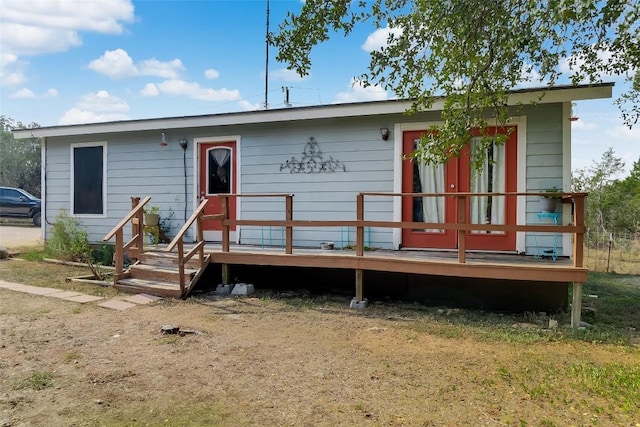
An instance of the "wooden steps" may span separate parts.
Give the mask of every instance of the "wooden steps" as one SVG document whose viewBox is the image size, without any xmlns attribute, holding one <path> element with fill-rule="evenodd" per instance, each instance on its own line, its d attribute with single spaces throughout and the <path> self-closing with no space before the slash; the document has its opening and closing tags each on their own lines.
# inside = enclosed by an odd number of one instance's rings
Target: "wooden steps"
<svg viewBox="0 0 640 427">
<path fill-rule="evenodd" d="M 158 296 L 177 298 L 186 298 L 189 294 L 206 268 L 210 260 L 210 256 L 206 256 L 203 267 L 199 269 L 199 263 L 196 256 L 188 262 L 184 269 L 184 289 L 181 290 L 178 256 L 174 254 L 161 252 L 145 252 L 135 264 L 131 265 L 125 273 L 127 277 L 116 280 L 115 287 L 119 290 L 132 293 L 145 293 Z"/>
<path fill-rule="evenodd" d="M 144 293 L 157 296 L 176 298 L 181 298 L 182 294 L 178 283 L 167 282 L 156 280 L 149 280 L 137 278 L 129 278 L 125 279 L 121 279 L 117 281 L 116 288 L 121 291 L 129 293 Z"/>
</svg>

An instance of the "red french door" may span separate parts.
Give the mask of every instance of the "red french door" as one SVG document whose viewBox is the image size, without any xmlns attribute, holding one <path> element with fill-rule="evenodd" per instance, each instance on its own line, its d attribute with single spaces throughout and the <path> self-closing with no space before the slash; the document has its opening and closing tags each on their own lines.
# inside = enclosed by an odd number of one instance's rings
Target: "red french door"
<svg viewBox="0 0 640 427">
<path fill-rule="evenodd" d="M 479 172 L 472 166 L 472 145 L 478 143 L 479 137 L 472 136 L 470 143 L 458 156 L 441 165 L 422 165 L 407 160 L 403 161 L 402 182 L 402 192 L 407 193 L 433 193 L 444 194 L 461 192 L 466 193 L 496 193 L 515 192 L 517 188 L 517 129 L 493 128 L 494 134 L 508 134 L 505 144 L 495 144 L 482 154 L 483 169 Z M 455 197 L 440 196 L 438 197 L 404 197 L 402 205 L 403 221 L 434 223 L 455 223 L 457 216 L 457 202 Z M 467 199 L 467 221 L 474 224 L 516 224 L 516 198 L 500 196 L 473 196 Z M 429 226 L 429 228 L 403 229 L 402 247 L 454 249 L 458 246 L 456 231 Z M 507 251 L 515 250 L 516 238 L 515 232 L 491 231 L 469 231 L 466 236 L 466 249 Z M 424 131 L 412 131 L 403 133 L 403 149 L 405 154 L 414 151 L 420 138 Z"/>
<path fill-rule="evenodd" d="M 209 199 L 204 211 L 205 214 L 217 214 L 222 212 L 222 203 L 219 195 L 237 193 L 236 150 L 236 141 L 205 143 L 199 144 L 199 194 L 201 199 Z M 203 226 L 206 240 L 220 240 L 220 231 L 220 221 L 204 221 Z M 236 218 L 236 201 L 234 196 L 229 199 L 229 218 Z"/>
</svg>

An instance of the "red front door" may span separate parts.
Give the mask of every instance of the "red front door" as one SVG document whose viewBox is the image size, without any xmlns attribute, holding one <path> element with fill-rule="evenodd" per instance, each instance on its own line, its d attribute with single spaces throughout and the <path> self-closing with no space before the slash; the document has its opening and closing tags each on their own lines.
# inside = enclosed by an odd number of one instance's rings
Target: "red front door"
<svg viewBox="0 0 640 427">
<path fill-rule="evenodd" d="M 480 173 L 472 167 L 470 146 L 477 142 L 474 138 L 458 158 L 454 158 L 443 165 L 422 165 L 404 160 L 403 165 L 402 192 L 407 193 L 435 193 L 442 194 L 460 192 L 483 193 L 496 193 L 515 192 L 517 188 L 517 133 L 514 127 L 504 145 L 495 144 L 483 154 L 484 166 Z M 456 197 L 403 197 L 403 221 L 433 223 L 454 223 L 457 216 Z M 502 196 L 478 196 L 469 198 L 467 209 L 467 220 L 474 224 L 516 224 L 516 199 Z M 424 248 L 457 249 L 457 233 L 453 230 L 431 228 L 427 229 L 403 229 L 402 246 L 407 247 Z M 515 250 L 515 232 L 476 232 L 467 232 L 466 245 L 468 249 L 487 250 Z M 412 131 L 403 133 L 403 148 L 405 154 L 413 151 L 423 131 Z M 494 132 L 504 134 L 507 129 L 493 128 Z"/>
<path fill-rule="evenodd" d="M 205 214 L 216 214 L 222 212 L 221 199 L 219 195 L 237 193 L 236 150 L 236 141 L 205 143 L 199 144 L 199 193 L 201 198 L 209 199 L 204 211 Z M 219 221 L 205 221 L 203 225 L 206 240 L 220 240 L 220 232 L 215 233 L 221 229 Z M 236 218 L 236 199 L 232 196 L 229 200 L 229 218 Z"/>
</svg>

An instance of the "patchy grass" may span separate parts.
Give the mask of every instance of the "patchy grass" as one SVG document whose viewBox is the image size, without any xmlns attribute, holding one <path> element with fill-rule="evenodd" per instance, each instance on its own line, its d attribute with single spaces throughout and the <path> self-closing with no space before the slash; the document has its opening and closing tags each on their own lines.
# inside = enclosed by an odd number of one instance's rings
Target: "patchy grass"
<svg viewBox="0 0 640 427">
<path fill-rule="evenodd" d="M 117 295 L 119 292 L 111 287 L 105 287 L 91 284 L 67 282 L 65 278 L 90 274 L 89 267 L 78 267 L 58 264 L 54 264 L 41 261 L 30 261 L 23 257 L 0 261 L 0 277 L 6 281 L 26 284 L 35 286 L 56 288 L 62 290 L 79 292 L 97 296 L 109 297 Z M 35 256 L 35 252 L 28 256 Z"/>
<path fill-rule="evenodd" d="M 51 372 L 44 372 L 36 371 L 31 373 L 25 378 L 16 382 L 14 385 L 14 390 L 20 390 L 28 388 L 35 390 L 43 390 L 53 386 L 53 380 Z"/>
<path fill-rule="evenodd" d="M 599 273 L 591 272 L 583 290 L 583 320 L 591 325 L 583 330 L 569 329 L 570 313 L 503 313 L 487 311 L 433 307 L 409 303 L 397 303 L 373 304 L 365 311 L 355 311 L 348 309 L 348 297 L 329 295 L 314 296 L 306 292 L 261 292 L 257 294 L 262 300 L 282 303 L 291 310 L 317 310 L 329 313 L 347 312 L 354 316 L 408 319 L 412 320 L 407 327 L 414 330 L 453 339 L 460 338 L 471 338 L 493 342 L 534 343 L 572 340 L 623 345 L 640 345 L 640 276 Z M 0 262 L 0 274 L 4 280 L 85 293 L 98 296 L 111 297 L 119 293 L 113 288 L 87 284 L 66 282 L 65 277 L 82 275 L 88 273 L 88 268 L 77 267 L 25 260 L 36 258 L 39 252 L 26 253 L 23 259 Z M 556 319 L 560 326 L 556 329 L 549 329 L 549 322 Z M 188 301 L 197 302 L 197 298 L 192 298 Z M 79 314 L 81 310 L 75 309 L 74 314 Z M 166 304 L 173 303 L 167 299 Z"/>
</svg>

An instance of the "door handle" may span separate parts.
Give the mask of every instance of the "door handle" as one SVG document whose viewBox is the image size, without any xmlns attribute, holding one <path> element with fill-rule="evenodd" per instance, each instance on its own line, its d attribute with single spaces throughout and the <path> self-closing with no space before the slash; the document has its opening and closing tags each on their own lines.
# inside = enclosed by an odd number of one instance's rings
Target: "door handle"
<svg viewBox="0 0 640 427">
<path fill-rule="evenodd" d="M 450 188 L 453 189 L 455 189 L 455 184 L 450 184 Z"/>
</svg>

